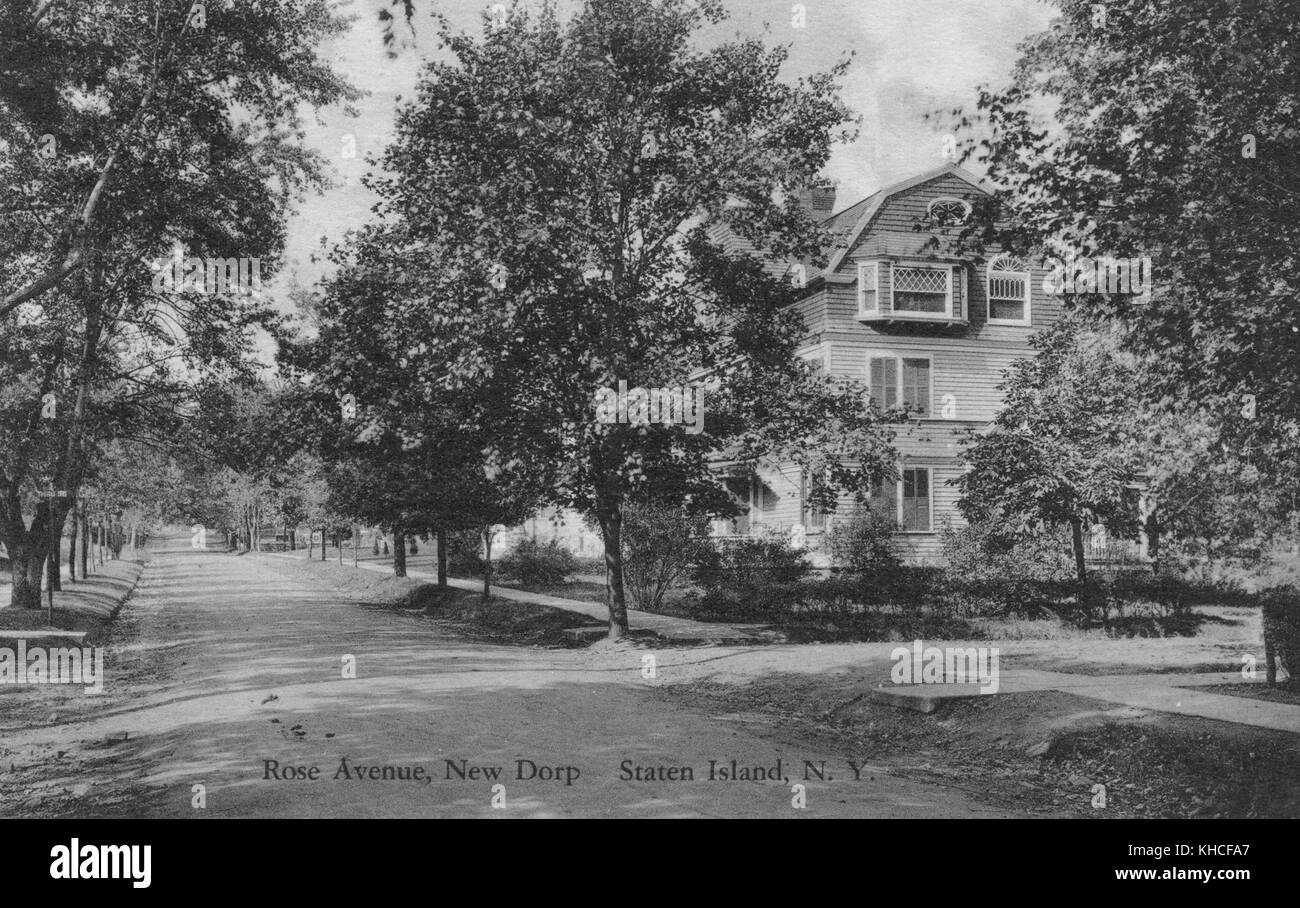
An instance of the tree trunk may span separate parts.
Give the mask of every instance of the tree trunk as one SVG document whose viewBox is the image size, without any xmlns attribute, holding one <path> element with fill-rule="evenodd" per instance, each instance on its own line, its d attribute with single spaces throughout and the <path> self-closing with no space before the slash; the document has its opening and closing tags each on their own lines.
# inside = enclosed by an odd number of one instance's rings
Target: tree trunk
<svg viewBox="0 0 1300 908">
<path fill-rule="evenodd" d="M 291 552 L 296 551 L 296 529 L 290 528 L 286 528 L 286 534 L 288 538 L 289 549 Z"/>
<path fill-rule="evenodd" d="M 309 561 L 313 558 L 314 554 L 314 533 L 309 530 L 309 540 L 308 559 Z"/>
<path fill-rule="evenodd" d="M 482 598 L 485 602 L 490 597 L 490 584 L 492 572 L 492 548 L 493 534 L 490 526 L 484 526 L 481 530 L 481 535 L 484 547 L 483 588 Z"/>
<path fill-rule="evenodd" d="M 1082 523 L 1081 518 L 1072 518 L 1070 521 L 1076 570 L 1079 582 L 1083 584 L 1087 582 L 1087 574 L 1085 562 Z"/>
<path fill-rule="evenodd" d="M 376 557 L 380 555 L 380 534 L 377 529 L 372 532 L 372 555 Z"/>
<path fill-rule="evenodd" d="M 621 512 L 619 500 L 598 495 L 597 514 L 605 550 L 606 580 L 606 600 L 610 615 L 609 624 L 609 639 L 616 640 L 628 634 L 628 620 L 623 579 L 623 567 L 621 553 Z"/>
<path fill-rule="evenodd" d="M 69 513 L 72 518 L 69 533 L 69 543 L 68 566 L 70 582 L 76 583 L 77 579 L 76 568 L 77 561 L 78 525 L 76 512 L 75 508 Z"/>
<path fill-rule="evenodd" d="M 446 587 L 448 578 L 447 535 L 445 529 L 437 529 L 436 534 L 437 564 L 437 581 L 439 586 Z"/>
<path fill-rule="evenodd" d="M 1266 680 L 1270 688 L 1285 680 L 1285 687 L 1300 691 L 1300 603 L 1294 596 L 1293 588 L 1280 587 L 1264 591 L 1260 597 L 1262 608 L 1262 620 L 1266 668 Z M 1285 678 L 1279 678 L 1279 668 L 1285 672 Z"/>
<path fill-rule="evenodd" d="M 88 576 L 88 563 L 90 543 L 89 523 L 86 518 L 84 506 L 78 509 L 77 521 L 80 529 L 81 540 L 80 555 L 80 569 L 81 579 L 85 580 Z"/>
<path fill-rule="evenodd" d="M 60 542 L 62 533 L 60 528 L 56 532 L 52 541 L 53 549 L 47 553 L 45 568 L 49 588 L 55 591 L 62 591 L 60 570 L 61 562 Z"/>
<path fill-rule="evenodd" d="M 1146 529 L 1148 544 L 1148 554 L 1153 566 L 1153 572 L 1158 572 L 1160 557 L 1160 536 L 1161 528 L 1157 514 L 1154 510 L 1146 520 Z"/>
<path fill-rule="evenodd" d="M 321 532 L 322 539 L 320 545 L 320 562 L 326 562 L 326 537 L 328 530 L 327 526 L 322 525 Z"/>
<path fill-rule="evenodd" d="M 394 544 L 393 542 L 394 565 L 394 575 L 397 577 L 407 577 L 406 562 L 406 550 L 404 530 L 400 527 L 395 527 L 393 530 Z"/>
<path fill-rule="evenodd" d="M 41 589 L 39 567 L 33 584 L 30 567 L 37 554 L 25 543 L 19 542 L 8 545 L 12 583 L 10 605 L 22 609 L 37 609 L 41 607 Z"/>
<path fill-rule="evenodd" d="M 46 538 L 51 549 L 47 553 L 45 567 L 49 588 L 54 591 L 62 591 L 61 578 L 61 545 L 63 526 L 63 521 L 58 519 L 59 510 L 55 499 L 50 499 L 47 504 L 46 515 L 47 522 L 46 531 Z M 66 511 L 63 517 L 66 521 Z"/>
</svg>

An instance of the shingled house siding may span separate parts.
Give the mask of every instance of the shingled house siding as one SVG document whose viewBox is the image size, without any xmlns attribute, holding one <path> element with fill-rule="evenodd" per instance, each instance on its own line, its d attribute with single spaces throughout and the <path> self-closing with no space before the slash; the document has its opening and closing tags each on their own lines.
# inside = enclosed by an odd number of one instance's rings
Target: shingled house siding
<svg viewBox="0 0 1300 908">
<path fill-rule="evenodd" d="M 1044 268 L 1031 271 L 1031 325 L 988 325 L 985 286 L 987 258 L 964 253 L 953 277 L 956 324 L 867 321 L 858 319 L 858 260 L 933 260 L 939 264 L 953 264 L 951 253 L 928 254 L 919 250 L 930 235 L 950 243 L 958 230 L 916 231 L 933 199 L 948 197 L 975 203 L 982 190 L 951 166 L 869 197 L 828 219 L 840 242 L 827 256 L 839 262 L 828 275 L 808 266 L 809 294 L 795 305 L 804 318 L 807 335 L 802 355 L 819 358 L 829 374 L 869 382 L 869 356 L 929 357 L 931 380 L 930 410 L 926 417 L 899 427 L 894 445 L 900 454 L 900 467 L 921 466 L 930 468 L 933 520 L 930 533 L 899 533 L 898 546 L 911 563 L 941 563 L 943 555 L 940 532 L 945 523 L 964 525 L 957 508 L 960 440 L 965 431 L 986 425 L 994 418 L 1003 398 L 998 386 L 1013 361 L 1031 354 L 1028 338 L 1060 316 L 1060 299 L 1043 293 Z M 777 496 L 752 512 L 754 522 L 787 527 L 806 520 L 795 466 L 771 465 L 759 474 Z M 826 521 L 829 528 L 853 512 L 853 497 L 844 494 L 837 514 Z M 815 550 L 824 548 L 824 532 L 810 528 L 807 535 Z M 736 251 L 753 249 L 748 244 L 716 234 Z M 768 262 L 768 273 L 786 273 L 786 263 Z M 889 271 L 881 275 L 881 290 L 890 290 Z M 881 312 L 887 312 L 888 291 L 879 299 Z M 874 210 L 871 220 L 861 225 L 862 216 Z"/>
</svg>

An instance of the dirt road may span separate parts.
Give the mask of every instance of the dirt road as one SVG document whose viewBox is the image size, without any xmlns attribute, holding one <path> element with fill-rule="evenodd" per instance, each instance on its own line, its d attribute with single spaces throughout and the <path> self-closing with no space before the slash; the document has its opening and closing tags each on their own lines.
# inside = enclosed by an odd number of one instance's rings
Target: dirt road
<svg viewBox="0 0 1300 908">
<path fill-rule="evenodd" d="M 663 673 L 647 679 L 646 654 L 666 663 L 713 659 L 720 650 L 558 650 L 467 642 L 432 620 L 351 604 L 320 583 L 289 574 L 275 558 L 192 551 L 177 540 L 160 542 L 136 592 L 105 638 L 107 678 L 102 696 L 87 696 L 78 688 L 10 688 L 0 692 L 0 816 L 330 817 L 511 816 L 789 816 L 952 817 L 1010 815 L 975 803 L 959 791 L 894 777 L 872 765 L 872 754 L 822 753 L 741 716 L 713 715 L 673 704 L 658 689 Z"/>
</svg>

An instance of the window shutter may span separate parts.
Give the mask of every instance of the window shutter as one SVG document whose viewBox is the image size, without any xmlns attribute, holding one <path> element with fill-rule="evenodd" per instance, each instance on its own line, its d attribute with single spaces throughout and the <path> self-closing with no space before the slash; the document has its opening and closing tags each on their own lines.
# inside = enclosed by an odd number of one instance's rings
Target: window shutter
<svg viewBox="0 0 1300 908">
<path fill-rule="evenodd" d="M 890 261 L 877 262 L 877 306 L 881 314 L 887 314 L 893 312 L 892 299 L 892 267 Z"/>
<path fill-rule="evenodd" d="M 898 405 L 901 399 L 902 389 L 900 382 L 899 360 L 894 355 L 869 355 L 869 369 L 868 382 L 870 389 L 871 400 L 882 410 L 891 408 Z"/>
<path fill-rule="evenodd" d="M 968 307 L 968 287 L 967 270 L 965 266 L 956 266 L 954 270 L 953 313 L 954 318 L 965 318 Z"/>
<path fill-rule="evenodd" d="M 896 522 L 898 518 L 897 491 L 897 481 L 887 479 L 872 483 L 870 494 L 869 503 L 873 510 L 891 522 Z"/>
</svg>

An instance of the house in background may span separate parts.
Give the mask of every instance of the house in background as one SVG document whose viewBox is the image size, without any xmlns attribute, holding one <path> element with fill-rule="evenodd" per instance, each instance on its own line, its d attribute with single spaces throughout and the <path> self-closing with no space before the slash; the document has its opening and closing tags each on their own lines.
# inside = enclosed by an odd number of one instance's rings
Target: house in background
<svg viewBox="0 0 1300 908">
<path fill-rule="evenodd" d="M 1001 402 L 998 386 L 1011 362 L 1030 354 L 1029 337 L 1061 315 L 1060 299 L 1043 292 L 1044 268 L 1003 255 L 962 253 L 955 241 L 979 196 L 987 193 L 976 177 L 951 164 L 883 189 L 836 213 L 834 188 L 812 190 L 802 201 L 835 237 L 825 267 L 769 261 L 771 274 L 797 274 L 807 293 L 796 305 L 804 318 L 807 333 L 799 353 L 829 374 L 860 380 L 881 409 L 905 404 L 915 410 L 914 417 L 897 431 L 898 479 L 872 489 L 872 505 L 893 513 L 900 527 L 899 548 L 910 563 L 936 562 L 943 558 L 940 531 L 945 521 L 963 523 L 956 507 L 961 433 L 990 424 Z M 766 526 L 803 536 L 813 553 L 822 552 L 828 527 L 854 509 L 852 495 L 843 496 L 834 515 L 819 514 L 807 504 L 809 478 L 794 464 L 774 464 L 728 481 L 745 511 L 738 519 L 714 524 L 717 535 L 749 535 Z M 713 238 L 734 251 L 754 252 L 752 247 L 719 226 Z"/>
<path fill-rule="evenodd" d="M 492 550 L 493 558 L 500 557 L 512 549 L 521 540 L 527 538 L 543 544 L 553 543 L 568 549 L 579 558 L 603 558 L 604 548 L 600 530 L 589 525 L 580 514 L 572 510 L 549 507 L 536 513 L 521 524 L 497 533 L 493 539 Z"/>
<path fill-rule="evenodd" d="M 836 213 L 836 191 L 830 187 L 811 190 L 801 200 L 834 237 L 825 268 L 774 260 L 767 262 L 769 273 L 786 278 L 796 274 L 807 292 L 795 305 L 804 318 L 806 334 L 799 353 L 830 375 L 858 379 L 881 410 L 904 404 L 916 412 L 907 424 L 897 426 L 898 480 L 880 483 L 872 492 L 872 506 L 893 514 L 899 526 L 898 549 L 911 564 L 942 560 L 941 528 L 964 523 L 956 506 L 961 434 L 990 424 L 1001 402 L 1000 382 L 1013 361 L 1030 354 L 1029 338 L 1061 315 L 1061 300 L 1042 289 L 1047 272 L 1043 266 L 992 253 L 978 256 L 958 248 L 957 240 L 977 198 L 988 193 L 975 176 L 950 164 L 883 189 Z M 809 478 L 793 463 L 773 464 L 725 479 L 743 510 L 737 518 L 713 523 L 716 537 L 743 537 L 771 528 L 799 537 L 818 561 L 823 561 L 826 532 L 856 506 L 852 495 L 844 494 L 834 515 L 821 514 L 808 505 Z M 548 510 L 495 538 L 494 558 L 526 536 L 546 543 L 553 539 L 581 556 L 601 556 L 601 538 L 574 513 Z M 758 254 L 747 242 L 719 226 L 712 239 L 730 250 Z"/>
</svg>

